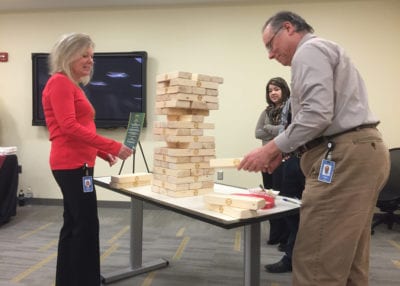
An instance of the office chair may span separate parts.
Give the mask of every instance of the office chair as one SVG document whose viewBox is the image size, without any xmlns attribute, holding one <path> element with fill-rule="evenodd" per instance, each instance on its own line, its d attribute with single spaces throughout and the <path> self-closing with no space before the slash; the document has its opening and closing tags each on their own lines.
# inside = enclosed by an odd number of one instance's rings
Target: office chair
<svg viewBox="0 0 400 286">
<path fill-rule="evenodd" d="M 390 152 L 391 166 L 390 174 L 388 180 L 386 184 L 379 194 L 376 206 L 380 209 L 381 213 L 376 213 L 375 212 L 371 231 L 372 235 L 376 226 L 380 224 L 387 224 L 388 229 L 392 229 L 394 224 L 396 223 L 400 225 L 400 214 L 396 214 L 395 212 L 400 209 L 400 148 L 393 148 L 388 151 Z"/>
</svg>

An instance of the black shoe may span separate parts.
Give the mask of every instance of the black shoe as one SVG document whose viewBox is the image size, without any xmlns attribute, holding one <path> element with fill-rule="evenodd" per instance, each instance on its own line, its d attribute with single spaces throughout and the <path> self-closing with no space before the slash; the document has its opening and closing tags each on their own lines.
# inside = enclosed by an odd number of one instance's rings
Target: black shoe
<svg viewBox="0 0 400 286">
<path fill-rule="evenodd" d="M 285 264 L 282 260 L 278 262 L 273 264 L 268 264 L 264 266 L 264 267 L 267 272 L 274 273 L 283 273 L 290 272 L 292 271 L 292 267 L 286 263 Z"/>
<path fill-rule="evenodd" d="M 279 240 L 267 240 L 267 244 L 270 245 L 275 245 L 279 243 Z"/>
<path fill-rule="evenodd" d="M 278 251 L 283 252 L 285 252 L 287 247 L 287 244 L 281 242 L 278 246 L 277 249 L 278 247 Z"/>
</svg>

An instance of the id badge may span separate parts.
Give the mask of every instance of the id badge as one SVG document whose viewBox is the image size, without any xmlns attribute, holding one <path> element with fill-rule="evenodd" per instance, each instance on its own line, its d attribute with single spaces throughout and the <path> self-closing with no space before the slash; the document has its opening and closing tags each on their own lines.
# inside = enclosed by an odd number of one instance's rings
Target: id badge
<svg viewBox="0 0 400 286">
<path fill-rule="evenodd" d="M 334 172 L 335 166 L 335 162 L 330 160 L 323 159 L 321 165 L 318 178 L 319 181 L 327 183 L 331 183 Z"/>
<path fill-rule="evenodd" d="M 83 191 L 84 193 L 93 192 L 93 183 L 92 176 L 84 176 L 83 178 L 82 176 L 83 187 Z"/>
</svg>

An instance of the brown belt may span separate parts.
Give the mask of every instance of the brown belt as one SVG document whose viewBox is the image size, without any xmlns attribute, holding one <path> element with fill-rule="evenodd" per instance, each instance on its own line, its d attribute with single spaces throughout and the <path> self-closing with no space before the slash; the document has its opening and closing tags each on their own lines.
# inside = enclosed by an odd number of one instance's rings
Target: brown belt
<svg viewBox="0 0 400 286">
<path fill-rule="evenodd" d="M 301 157 L 302 154 L 324 143 L 326 143 L 331 139 L 333 138 L 347 133 L 356 131 L 367 128 L 375 128 L 378 124 L 379 123 L 376 123 L 372 124 L 365 124 L 349 129 L 345 131 L 334 134 L 333 135 L 325 136 L 318 137 L 297 148 L 297 149 L 294 153 L 297 157 Z"/>
</svg>

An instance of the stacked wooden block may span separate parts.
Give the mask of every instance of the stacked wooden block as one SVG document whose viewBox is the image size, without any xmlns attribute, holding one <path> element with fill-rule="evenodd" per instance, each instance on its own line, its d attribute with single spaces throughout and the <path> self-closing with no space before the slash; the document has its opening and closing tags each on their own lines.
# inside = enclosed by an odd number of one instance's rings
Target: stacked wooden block
<svg viewBox="0 0 400 286">
<path fill-rule="evenodd" d="M 154 122 L 154 139 L 160 141 L 164 141 L 167 146 L 155 148 L 154 155 L 153 183 L 152 190 L 156 192 L 166 194 L 173 197 L 181 197 L 194 196 L 213 192 L 214 180 L 214 169 L 210 165 L 209 161 L 215 157 L 215 141 L 213 136 L 205 136 L 204 131 L 214 128 L 214 124 L 204 122 L 205 117 L 209 116 L 209 110 L 218 110 L 218 86 L 224 81 L 221 77 L 198 74 L 187 72 L 174 72 L 170 73 L 157 75 L 156 114 L 166 116 L 166 121 Z"/>
<path fill-rule="evenodd" d="M 238 195 L 233 194 L 231 195 L 225 194 L 211 193 L 204 195 L 204 200 L 206 208 L 209 210 L 220 213 L 236 218 L 246 218 L 253 217 L 257 215 L 257 210 L 264 208 L 267 202 L 262 198 Z"/>
</svg>

